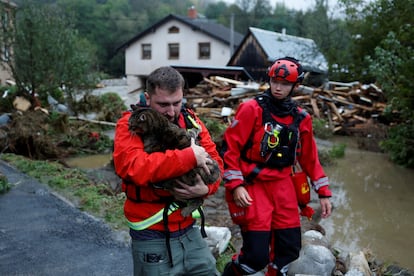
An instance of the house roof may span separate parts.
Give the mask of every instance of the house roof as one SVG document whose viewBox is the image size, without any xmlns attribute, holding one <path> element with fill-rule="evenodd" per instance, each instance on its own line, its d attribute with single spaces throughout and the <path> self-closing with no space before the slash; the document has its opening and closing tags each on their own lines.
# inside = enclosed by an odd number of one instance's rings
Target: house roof
<svg viewBox="0 0 414 276">
<path fill-rule="evenodd" d="M 260 45 L 267 56 L 269 63 L 281 57 L 290 56 L 298 59 L 306 71 L 310 71 L 322 73 L 326 73 L 328 70 L 328 64 L 324 56 L 318 49 L 314 41 L 311 39 L 284 34 L 252 27 L 250 27 L 249 31 Z"/>
<path fill-rule="evenodd" d="M 224 43 L 230 45 L 231 30 L 228 28 L 211 20 L 200 18 L 192 19 L 188 17 L 170 14 L 159 21 L 138 34 L 118 48 L 116 51 L 123 50 L 141 38 L 157 29 L 160 26 L 172 20 L 176 20 L 186 25 L 195 30 L 199 31 Z M 235 48 L 239 45 L 243 38 L 243 35 L 237 32 L 234 32 L 233 39 L 234 46 Z"/>
</svg>

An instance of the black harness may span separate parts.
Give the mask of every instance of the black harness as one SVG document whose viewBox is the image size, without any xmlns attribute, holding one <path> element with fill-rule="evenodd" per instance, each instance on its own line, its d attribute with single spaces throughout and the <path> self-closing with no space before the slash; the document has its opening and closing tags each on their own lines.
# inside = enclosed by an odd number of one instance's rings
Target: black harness
<svg viewBox="0 0 414 276">
<path fill-rule="evenodd" d="M 293 108 L 292 112 L 293 120 L 292 124 L 289 125 L 276 121 L 272 115 L 268 96 L 259 95 L 254 98 L 262 108 L 262 122 L 264 129 L 264 133 L 260 147 L 260 156 L 264 158 L 264 162 L 257 163 L 257 166 L 245 179 L 248 184 L 255 178 L 264 167 L 275 168 L 280 170 L 285 167 L 292 166 L 296 159 L 297 152 L 299 148 L 299 144 L 300 133 L 299 128 L 300 122 L 306 117 L 307 112 L 303 110 L 299 112 L 297 107 Z M 251 163 L 252 161 L 247 158 L 246 152 L 252 147 L 252 142 L 250 139 L 246 144 L 241 153 L 241 158 Z"/>
</svg>

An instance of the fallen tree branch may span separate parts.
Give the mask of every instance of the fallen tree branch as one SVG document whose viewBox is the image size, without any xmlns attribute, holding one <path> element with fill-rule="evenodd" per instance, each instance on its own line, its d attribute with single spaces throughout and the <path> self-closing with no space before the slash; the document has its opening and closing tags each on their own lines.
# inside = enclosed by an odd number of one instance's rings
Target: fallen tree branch
<svg viewBox="0 0 414 276">
<path fill-rule="evenodd" d="M 85 121 L 91 123 L 99 124 L 103 125 L 116 126 L 116 123 L 104 121 L 93 120 L 84 118 L 76 117 L 72 116 L 68 118 L 71 120 L 76 120 Z"/>
</svg>

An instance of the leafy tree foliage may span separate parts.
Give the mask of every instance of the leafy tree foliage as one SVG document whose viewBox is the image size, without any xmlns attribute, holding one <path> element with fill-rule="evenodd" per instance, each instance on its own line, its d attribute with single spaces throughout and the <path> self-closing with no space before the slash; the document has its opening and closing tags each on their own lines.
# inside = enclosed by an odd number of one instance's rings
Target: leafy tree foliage
<svg viewBox="0 0 414 276">
<path fill-rule="evenodd" d="M 268 30 L 277 32 L 281 32 L 286 31 L 287 34 L 293 35 L 297 35 L 298 29 L 296 24 L 296 20 L 294 16 L 296 13 L 286 8 L 284 4 L 277 3 L 275 8 L 272 14 L 261 18 L 257 25 L 257 27 Z"/>
<path fill-rule="evenodd" d="M 329 75 L 331 79 L 338 80 L 343 80 L 348 76 L 345 69 L 348 67 L 349 60 L 349 50 L 351 38 L 344 21 L 330 13 L 327 0 L 316 0 L 316 3 L 314 7 L 304 13 L 300 13 L 296 14 L 295 22 L 298 22 L 298 31 L 297 35 L 304 37 L 308 37 L 313 39 L 327 59 L 329 64 Z"/>
<path fill-rule="evenodd" d="M 414 69 L 414 43 L 413 39 L 414 35 L 412 16 L 414 12 L 414 0 L 378 0 L 373 2 L 364 9 L 362 13 L 358 12 L 359 0 L 342 0 L 347 10 L 347 26 L 353 38 L 350 47 L 350 58 L 348 62 L 349 76 L 362 82 L 376 82 L 383 89 L 388 101 L 388 106 L 384 115 L 391 121 L 399 123 L 390 129 L 388 139 L 382 143 L 382 147 L 389 152 L 391 159 L 397 163 L 414 168 L 414 126 L 413 122 L 414 108 L 414 85 L 412 81 L 412 73 Z"/>
<path fill-rule="evenodd" d="M 67 95 L 71 98 L 73 89 L 86 85 L 89 68 L 89 63 L 91 54 L 88 50 L 91 48 L 88 42 L 84 39 L 79 38 L 76 31 L 72 27 L 70 18 L 66 17 L 57 7 L 29 4 L 17 11 L 15 32 L 12 36 L 13 46 L 13 53 L 9 63 L 17 85 L 20 91 L 30 92 L 32 96 L 37 94 L 41 100 L 46 100 L 48 92 L 56 97 L 62 96 L 55 93 L 64 85 L 66 87 Z"/>
<path fill-rule="evenodd" d="M 376 78 L 381 85 L 389 100 L 389 105 L 386 110 L 386 116 L 391 117 L 392 121 L 396 121 L 395 116 L 401 121 L 398 125 L 391 128 L 388 139 L 382 143 L 382 147 L 389 152 L 392 160 L 399 164 L 414 168 L 414 84 L 411 77 L 414 69 L 414 48 L 410 45 L 406 46 L 404 42 L 400 41 L 397 37 L 414 37 L 414 32 L 412 27 L 407 24 L 402 26 L 396 31 L 399 35 L 392 31 L 388 35 L 375 50 L 375 56 L 366 58 L 370 65 L 370 71 Z"/>
<path fill-rule="evenodd" d="M 349 67 L 348 73 L 351 79 L 358 79 L 365 83 L 374 82 L 375 78 L 368 70 L 366 63 L 365 57 L 374 55 L 376 46 L 380 44 L 387 36 L 390 31 L 395 30 L 399 30 L 400 26 L 412 22 L 412 15 L 414 11 L 414 0 L 381 0 L 373 1 L 359 12 L 358 6 L 362 5 L 360 0 L 341 0 L 345 5 L 347 13 L 346 21 L 348 30 L 352 35 L 352 43 L 349 49 L 350 55 L 348 63 Z M 405 38 L 404 41 L 406 41 L 410 38 Z"/>
</svg>

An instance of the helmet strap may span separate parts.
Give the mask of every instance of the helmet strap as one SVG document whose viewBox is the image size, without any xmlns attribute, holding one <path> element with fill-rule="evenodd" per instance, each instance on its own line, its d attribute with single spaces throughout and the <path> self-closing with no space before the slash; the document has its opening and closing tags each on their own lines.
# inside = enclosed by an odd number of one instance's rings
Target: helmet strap
<svg viewBox="0 0 414 276">
<path fill-rule="evenodd" d="M 296 86 L 297 82 L 293 83 L 290 91 L 288 95 L 288 97 L 291 97 L 293 93 L 294 87 Z"/>
</svg>

